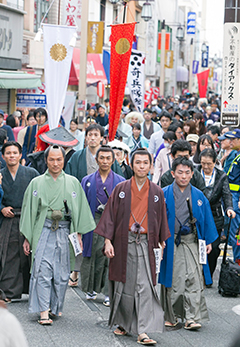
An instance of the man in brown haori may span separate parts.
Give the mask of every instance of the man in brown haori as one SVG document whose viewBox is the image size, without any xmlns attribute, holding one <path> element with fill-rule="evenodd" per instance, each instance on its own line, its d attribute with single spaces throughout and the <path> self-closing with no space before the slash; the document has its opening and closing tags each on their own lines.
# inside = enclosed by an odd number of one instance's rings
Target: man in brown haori
<svg viewBox="0 0 240 347">
<path fill-rule="evenodd" d="M 163 311 L 155 288 L 156 282 L 156 260 L 155 255 L 164 244 L 164 242 L 170 235 L 168 227 L 164 198 L 162 190 L 146 178 L 151 166 L 151 156 L 144 148 L 134 152 L 130 162 L 135 175 L 129 180 L 118 184 L 111 195 L 95 232 L 105 238 L 105 255 L 110 258 L 109 271 L 109 281 L 110 310 L 109 325 L 119 324 L 114 333 L 118 335 L 125 335 L 129 332 L 138 335 L 138 343 L 148 345 L 157 343 L 145 333 L 162 332 L 164 328 Z"/>
</svg>

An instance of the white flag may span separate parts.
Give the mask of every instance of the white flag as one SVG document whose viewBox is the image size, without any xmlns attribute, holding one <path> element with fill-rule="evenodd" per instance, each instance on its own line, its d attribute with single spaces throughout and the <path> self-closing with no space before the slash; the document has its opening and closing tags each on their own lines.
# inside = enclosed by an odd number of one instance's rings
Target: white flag
<svg viewBox="0 0 240 347">
<path fill-rule="evenodd" d="M 144 100 L 144 77 L 145 57 L 145 53 L 132 49 L 130 60 L 128 75 L 128 86 L 130 91 L 130 95 L 135 107 L 139 112 L 143 112 Z"/>
<path fill-rule="evenodd" d="M 65 98 L 68 83 L 71 64 L 72 59 L 73 49 L 69 44 L 76 31 L 76 27 L 43 24 L 44 44 L 44 62 L 45 80 L 47 100 L 48 117 L 50 130 L 57 127 L 59 122 Z"/>
</svg>

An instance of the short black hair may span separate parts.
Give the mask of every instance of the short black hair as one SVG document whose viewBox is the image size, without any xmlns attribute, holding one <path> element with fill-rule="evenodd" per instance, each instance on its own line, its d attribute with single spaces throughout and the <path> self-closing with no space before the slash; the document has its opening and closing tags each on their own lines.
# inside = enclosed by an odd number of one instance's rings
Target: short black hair
<svg viewBox="0 0 240 347">
<path fill-rule="evenodd" d="M 168 129 L 168 131 L 173 131 L 175 133 L 179 127 L 180 128 L 183 129 L 183 124 L 179 122 L 173 122 L 175 123 L 171 123 Z"/>
<path fill-rule="evenodd" d="M 96 123 L 97 124 L 92 124 L 88 127 L 87 128 L 85 132 L 85 136 L 87 136 L 88 132 L 89 132 L 93 130 L 98 130 L 100 133 L 102 138 L 104 135 L 104 128 L 100 125 Z"/>
<path fill-rule="evenodd" d="M 208 129 L 207 127 L 207 131 L 212 131 L 210 132 L 214 135 L 218 134 L 216 135 L 220 136 L 220 128 L 219 127 L 215 125 L 211 125 L 211 127 L 210 125 Z"/>
<path fill-rule="evenodd" d="M 96 159 L 98 159 L 99 153 L 102 152 L 110 152 L 112 153 L 113 161 L 115 160 L 115 154 L 113 150 L 110 146 L 107 145 L 103 145 L 97 150 L 96 155 Z"/>
<path fill-rule="evenodd" d="M 141 130 L 141 125 L 139 123 L 135 123 L 132 125 L 132 129 L 136 128 L 137 130 Z"/>
<path fill-rule="evenodd" d="M 174 160 L 172 164 L 172 171 L 175 172 L 177 168 L 177 166 L 181 165 L 186 166 L 187 166 L 192 169 L 190 170 L 193 172 L 194 169 L 192 161 L 191 161 L 185 157 L 179 157 L 175 159 Z"/>
<path fill-rule="evenodd" d="M 164 110 L 160 113 L 159 118 L 160 121 L 162 117 L 166 117 L 170 119 L 171 120 L 172 120 L 172 116 L 171 115 L 168 111 Z"/>
<path fill-rule="evenodd" d="M 139 148 L 132 154 L 131 161 L 131 165 L 133 169 L 133 164 L 135 156 L 138 155 L 148 155 L 150 162 L 150 166 L 152 163 L 152 157 L 150 153 L 144 148 Z"/>
<path fill-rule="evenodd" d="M 36 119 L 36 117 L 34 115 L 34 111 L 32 110 L 30 110 L 27 116 L 27 120 L 28 122 L 30 118 L 33 117 Z"/>
<path fill-rule="evenodd" d="M 6 139 L 7 141 L 7 131 L 5 129 L 1 128 L 0 129 L 0 145 L 1 147 L 4 143 Z"/>
<path fill-rule="evenodd" d="M 210 157 L 213 161 L 215 164 L 217 157 L 217 153 L 212 148 L 210 149 L 211 148 L 207 148 L 205 149 L 200 153 L 199 158 L 201 162 L 201 158 L 204 157 Z"/>
<path fill-rule="evenodd" d="M 191 146 L 189 142 L 185 140 L 179 139 L 180 140 L 176 140 L 173 144 L 171 148 L 171 153 L 174 158 L 177 152 L 178 151 L 182 152 L 185 151 L 189 151 L 189 155 L 191 155 L 192 150 Z"/>
<path fill-rule="evenodd" d="M 60 146 L 56 144 L 52 145 L 50 145 L 44 152 L 44 158 L 46 163 L 47 161 L 47 160 L 49 153 L 51 149 L 60 149 L 62 153 L 64 161 L 65 159 L 65 155 L 66 157 L 65 151 L 62 146 Z"/>
<path fill-rule="evenodd" d="M 16 122 L 14 117 L 12 114 L 8 116 L 6 120 L 6 125 L 10 126 L 12 128 L 16 127 Z"/>
<path fill-rule="evenodd" d="M 177 138 L 174 132 L 172 131 L 166 131 L 168 132 L 164 133 L 162 139 L 163 137 L 163 139 L 168 141 L 168 140 L 172 141 L 175 140 L 176 142 Z"/>
<path fill-rule="evenodd" d="M 22 152 L 22 148 L 20 144 L 18 142 L 14 141 L 7 141 L 9 142 L 5 142 L 2 147 L 2 152 L 3 156 L 7 147 L 14 146 L 18 148 L 20 155 Z"/>
<path fill-rule="evenodd" d="M 47 111 L 43 108 L 38 108 L 34 110 L 34 116 L 36 119 L 38 112 L 40 115 L 44 115 L 46 117 L 46 121 L 48 118 Z"/>
<path fill-rule="evenodd" d="M 72 118 L 70 122 L 70 123 L 73 122 L 77 125 L 78 125 L 78 121 L 77 118 Z"/>
<path fill-rule="evenodd" d="M 103 101 L 105 102 L 109 102 L 109 98 L 107 98 Z"/>
</svg>

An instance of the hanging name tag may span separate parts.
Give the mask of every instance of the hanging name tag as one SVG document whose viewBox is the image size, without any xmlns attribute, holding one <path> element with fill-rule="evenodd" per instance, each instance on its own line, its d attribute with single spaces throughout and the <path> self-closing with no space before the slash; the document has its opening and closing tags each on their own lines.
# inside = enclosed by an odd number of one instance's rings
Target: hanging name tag
<svg viewBox="0 0 240 347">
<path fill-rule="evenodd" d="M 75 256 L 77 256 L 82 253 L 82 250 L 80 245 L 79 242 L 77 233 L 75 232 L 76 233 L 72 233 L 68 235 L 70 241 L 72 245 L 74 250 Z"/>
<path fill-rule="evenodd" d="M 207 260 L 206 245 L 206 241 L 201 239 L 199 239 L 199 263 L 202 264 L 207 264 Z"/>
<path fill-rule="evenodd" d="M 162 256 L 162 248 L 154 248 L 155 259 L 156 267 L 156 273 L 157 275 L 160 271 L 160 267 Z"/>
</svg>

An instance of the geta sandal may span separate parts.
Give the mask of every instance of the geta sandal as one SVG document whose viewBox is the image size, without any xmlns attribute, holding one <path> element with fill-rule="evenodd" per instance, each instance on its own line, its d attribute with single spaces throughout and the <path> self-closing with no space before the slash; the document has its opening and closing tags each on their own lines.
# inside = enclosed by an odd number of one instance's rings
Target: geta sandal
<svg viewBox="0 0 240 347">
<path fill-rule="evenodd" d="M 144 345 L 153 345 L 157 343 L 155 340 L 149 338 L 147 334 L 143 334 L 139 335 L 137 342 L 138 343 Z"/>
<path fill-rule="evenodd" d="M 197 330 L 201 328 L 201 324 L 199 323 L 197 323 L 193 320 L 188 320 L 190 321 L 186 321 L 184 328 L 184 329 L 189 330 Z"/>
<path fill-rule="evenodd" d="M 71 278 L 71 275 L 69 278 L 68 286 L 73 287 L 74 287 L 78 286 L 78 278 L 74 280 Z"/>
<path fill-rule="evenodd" d="M 47 318 L 40 318 L 38 321 L 39 324 L 42 325 L 52 325 L 53 321 L 51 319 Z"/>
<path fill-rule="evenodd" d="M 127 333 L 124 328 L 123 328 L 120 326 L 119 325 L 116 329 L 115 331 L 114 329 L 114 334 L 119 336 L 123 336 L 127 334 Z"/>
</svg>

